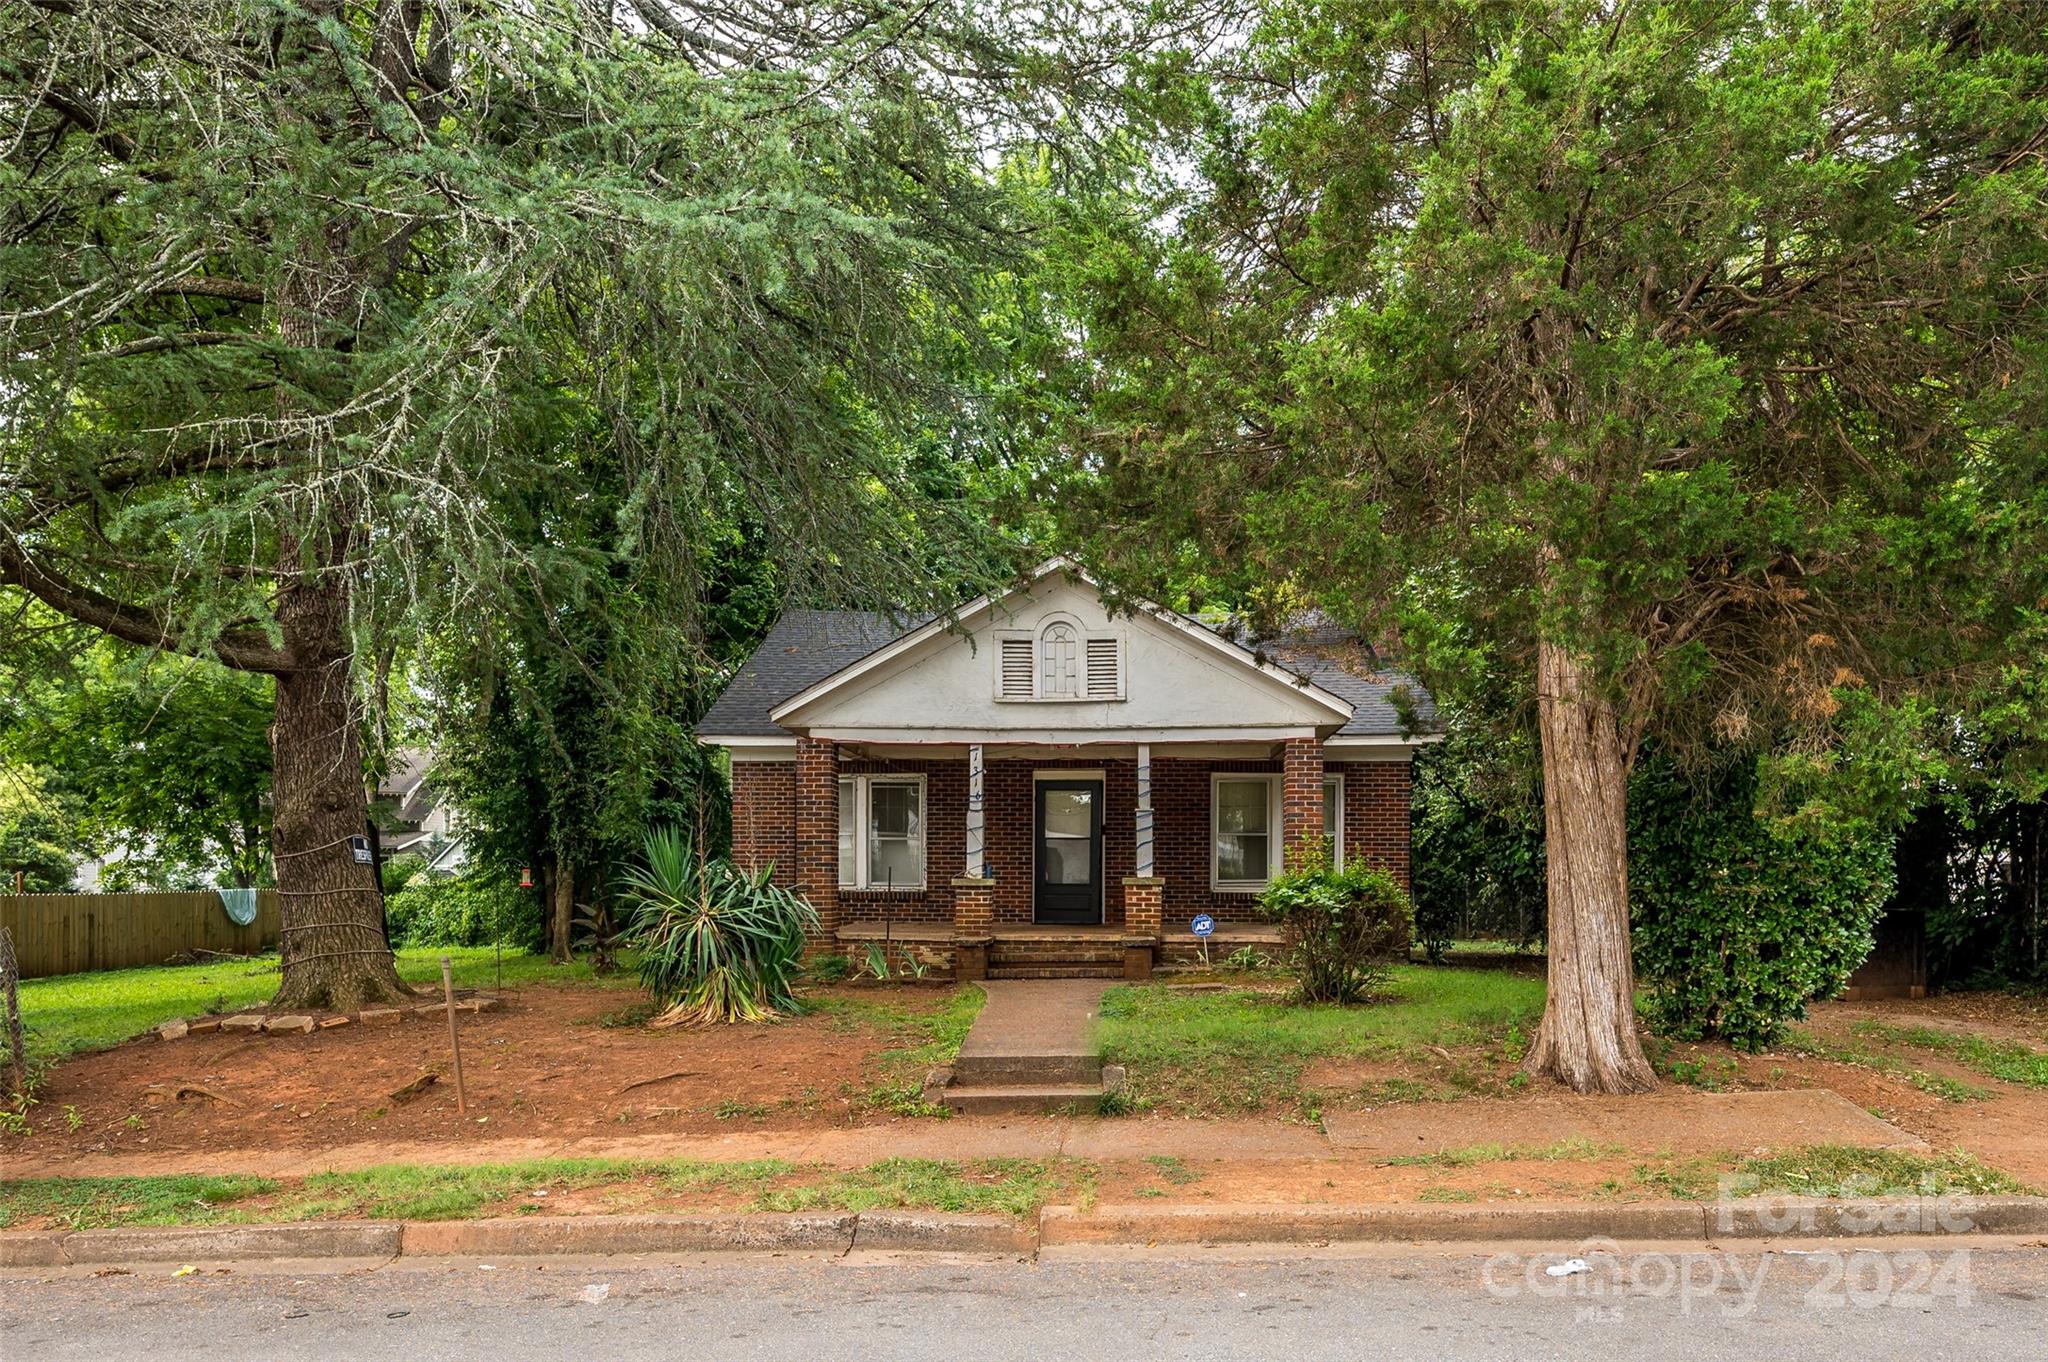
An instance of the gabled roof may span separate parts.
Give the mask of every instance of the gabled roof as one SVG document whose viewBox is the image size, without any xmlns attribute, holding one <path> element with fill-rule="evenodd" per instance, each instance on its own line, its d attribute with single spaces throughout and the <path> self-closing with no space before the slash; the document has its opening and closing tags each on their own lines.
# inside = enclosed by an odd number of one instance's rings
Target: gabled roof
<svg viewBox="0 0 2048 1362">
<path fill-rule="evenodd" d="M 796 711 L 883 665 L 942 638 L 951 628 L 989 616 L 997 606 L 1054 575 L 1077 580 L 1099 594 L 1101 585 L 1072 559 L 1059 555 L 1040 564 L 1025 575 L 1022 583 L 1005 591 L 987 593 L 959 607 L 951 617 L 933 617 L 863 657 L 792 695 L 774 709 L 770 717 L 780 723 Z M 1267 662 L 1257 654 L 1187 616 L 1139 600 L 1126 603 L 1133 613 L 1153 618 L 1200 645 L 1327 708 L 1333 715 L 1349 718 L 1352 704 L 1300 675 Z"/>
<path fill-rule="evenodd" d="M 714 742 L 725 738 L 788 739 L 793 734 L 774 719 L 946 632 L 951 625 L 981 616 L 1009 593 L 968 601 L 952 616 L 906 620 L 872 612 L 792 609 L 783 616 L 698 723 L 700 738 Z M 1404 689 L 1425 732 L 1434 726 L 1434 702 L 1413 677 L 1379 667 L 1371 646 L 1325 624 L 1248 648 L 1184 615 L 1139 601 L 1132 606 L 1230 659 L 1325 705 L 1346 720 L 1333 737 L 1399 739 L 1409 736 L 1393 701 L 1394 691 Z M 1049 559 L 1026 576 L 1027 585 L 1059 571 L 1095 587 L 1094 580 L 1068 558 Z"/>
</svg>

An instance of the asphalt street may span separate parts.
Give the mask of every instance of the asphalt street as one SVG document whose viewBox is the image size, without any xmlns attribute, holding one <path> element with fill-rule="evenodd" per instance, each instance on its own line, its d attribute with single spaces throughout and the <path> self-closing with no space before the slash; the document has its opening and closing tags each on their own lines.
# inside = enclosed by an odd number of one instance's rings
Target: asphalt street
<svg viewBox="0 0 2048 1362">
<path fill-rule="evenodd" d="M 1064 1362 L 1069 1359 L 1458 1359 L 1462 1362 L 1652 1358 L 1699 1362 L 1910 1357 L 1916 1361 L 2037 1362 L 2048 1353 L 2048 1251 L 1934 1248 L 1927 1250 L 1752 1254 L 1589 1253 L 1587 1271 L 1551 1276 L 1560 1256 L 1295 1256 L 1283 1260 L 1069 1259 L 865 1264 L 848 1260 L 702 1260 L 667 1264 L 613 1261 L 403 1263 L 346 1272 L 275 1272 L 276 1264 L 171 1276 L 172 1264 L 119 1274 L 0 1280 L 0 1353 L 9 1362 L 67 1359 L 332 1359 L 490 1358 L 495 1362 L 600 1358 L 840 1362 L 853 1359 Z"/>
</svg>

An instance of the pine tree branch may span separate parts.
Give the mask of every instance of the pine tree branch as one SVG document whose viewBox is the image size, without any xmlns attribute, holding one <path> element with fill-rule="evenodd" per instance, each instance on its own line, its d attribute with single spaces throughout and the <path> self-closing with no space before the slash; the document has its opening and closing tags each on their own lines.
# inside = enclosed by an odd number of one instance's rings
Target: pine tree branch
<svg viewBox="0 0 2048 1362">
<path fill-rule="evenodd" d="M 294 657 L 254 631 L 239 630 L 219 636 L 199 650 L 179 644 L 166 619 L 156 611 L 122 602 L 41 566 L 30 558 L 16 541 L 0 541 L 0 585 L 18 586 L 63 615 L 138 646 L 214 658 L 232 669 L 281 675 L 298 669 Z"/>
</svg>

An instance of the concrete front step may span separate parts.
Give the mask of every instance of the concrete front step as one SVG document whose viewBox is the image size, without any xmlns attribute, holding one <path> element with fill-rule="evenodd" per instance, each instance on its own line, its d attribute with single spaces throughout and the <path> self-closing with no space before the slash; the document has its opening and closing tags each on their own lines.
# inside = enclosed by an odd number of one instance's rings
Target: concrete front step
<svg viewBox="0 0 2048 1362">
<path fill-rule="evenodd" d="M 1008 1087 L 1053 1084 L 1100 1084 L 1102 1061 L 1092 1054 L 1053 1053 L 1038 1055 L 962 1055 L 956 1058 L 952 1067 L 952 1083 L 966 1087 Z"/>
<path fill-rule="evenodd" d="M 1094 1111 L 1100 1103 L 1105 1091 L 1102 1082 L 1091 1083 L 1052 1083 L 1006 1086 L 950 1086 L 943 1091 L 944 1104 L 956 1113 L 978 1115 L 1050 1114 Z"/>
</svg>

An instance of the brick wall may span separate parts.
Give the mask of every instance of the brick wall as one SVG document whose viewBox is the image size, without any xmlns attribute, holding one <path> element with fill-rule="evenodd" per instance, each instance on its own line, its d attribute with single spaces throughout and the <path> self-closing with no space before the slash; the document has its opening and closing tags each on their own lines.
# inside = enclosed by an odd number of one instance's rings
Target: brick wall
<svg viewBox="0 0 2048 1362">
<path fill-rule="evenodd" d="M 790 761 L 768 762 L 745 761 L 732 764 L 733 852 L 735 863 L 751 871 L 773 863 L 777 882 L 795 885 L 797 872 L 794 812 L 796 763 Z"/>
<path fill-rule="evenodd" d="M 1344 812 L 1344 848 L 1347 861 L 1362 860 L 1390 870 L 1404 887 L 1410 884 L 1410 845 L 1411 766 L 1407 760 L 1331 764 L 1329 769 L 1343 774 Z"/>
</svg>

